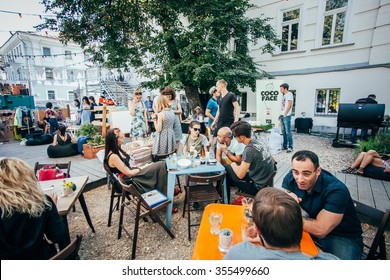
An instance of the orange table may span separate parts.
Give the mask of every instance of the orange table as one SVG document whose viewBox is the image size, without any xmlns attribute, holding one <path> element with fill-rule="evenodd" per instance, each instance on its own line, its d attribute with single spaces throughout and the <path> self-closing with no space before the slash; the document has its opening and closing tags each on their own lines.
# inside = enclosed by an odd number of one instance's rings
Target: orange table
<svg viewBox="0 0 390 280">
<path fill-rule="evenodd" d="M 212 235 L 210 232 L 210 226 L 208 218 L 208 213 L 212 211 L 219 211 L 223 213 L 223 217 L 221 225 L 221 229 L 226 228 L 230 228 L 233 232 L 233 244 L 236 244 L 242 241 L 241 226 L 241 221 L 244 215 L 244 209 L 242 206 L 238 206 L 225 204 L 210 204 L 205 207 L 198 233 L 192 256 L 192 260 L 218 260 L 223 258 L 225 254 L 221 253 L 218 249 L 218 235 Z M 312 256 L 317 255 L 319 252 L 308 232 L 303 232 L 301 243 L 300 243 L 302 252 L 306 253 Z"/>
</svg>

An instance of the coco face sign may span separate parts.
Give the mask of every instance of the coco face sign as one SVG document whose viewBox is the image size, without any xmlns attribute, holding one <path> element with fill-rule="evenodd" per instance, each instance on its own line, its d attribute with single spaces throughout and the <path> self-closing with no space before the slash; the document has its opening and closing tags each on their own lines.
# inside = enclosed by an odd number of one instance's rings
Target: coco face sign
<svg viewBox="0 0 390 280">
<path fill-rule="evenodd" d="M 256 121 L 262 124 L 270 124 L 277 125 L 280 113 L 281 107 L 281 93 L 279 92 L 280 86 L 284 81 L 282 80 L 257 80 L 256 85 L 256 117 L 257 115 Z"/>
<path fill-rule="evenodd" d="M 275 87 L 274 82 L 270 82 L 265 85 L 265 90 L 262 90 L 260 93 L 262 102 L 263 101 L 278 101 L 279 91 L 274 89 L 276 88 Z"/>
</svg>

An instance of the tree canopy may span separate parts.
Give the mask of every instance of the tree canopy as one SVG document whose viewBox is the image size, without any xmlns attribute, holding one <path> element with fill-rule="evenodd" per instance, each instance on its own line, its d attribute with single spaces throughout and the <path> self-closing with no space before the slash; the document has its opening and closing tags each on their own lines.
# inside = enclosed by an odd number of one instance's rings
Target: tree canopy
<svg viewBox="0 0 390 280">
<path fill-rule="evenodd" d="M 45 23 L 37 27 L 59 31 L 61 40 L 65 42 L 72 40 L 81 45 L 97 61 L 103 62 L 106 67 L 115 68 L 133 66 L 137 72 L 151 79 L 142 85 L 151 88 L 157 88 L 161 86 L 171 86 L 184 89 L 192 105 L 198 105 L 198 92 L 206 92 L 219 79 L 225 79 L 229 84 L 229 90 L 236 92 L 238 87 L 249 86 L 254 90 L 256 79 L 260 79 L 263 73 L 250 55 L 248 44 L 258 44 L 263 53 L 272 53 L 279 42 L 275 33 L 265 17 L 249 18 L 245 13 L 254 6 L 247 0 L 78 0 L 41 0 L 47 11 L 56 14 L 56 18 L 46 18 Z"/>
</svg>

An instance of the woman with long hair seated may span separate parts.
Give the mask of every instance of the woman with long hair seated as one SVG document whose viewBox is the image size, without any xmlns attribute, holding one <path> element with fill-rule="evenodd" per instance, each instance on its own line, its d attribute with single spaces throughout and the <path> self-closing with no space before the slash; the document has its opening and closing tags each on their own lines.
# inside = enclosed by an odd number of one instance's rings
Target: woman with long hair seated
<svg viewBox="0 0 390 280">
<path fill-rule="evenodd" d="M 59 215 L 55 203 L 57 200 L 57 196 L 50 197 L 41 190 L 33 171 L 24 161 L 14 158 L 0 158 L 0 215 L 1 219 L 0 226 L 0 259 L 49 259 L 57 253 L 56 249 L 53 243 L 58 243 L 61 250 L 67 245 L 67 241 L 66 226 L 63 220 Z M 47 242 L 48 238 L 52 243 Z"/>
<path fill-rule="evenodd" d="M 62 125 L 60 125 L 58 129 L 58 131 L 54 136 L 52 145 L 48 146 L 47 151 L 48 156 L 51 158 L 65 157 L 69 156 L 73 156 L 78 154 L 77 146 L 77 142 L 72 135 L 66 132 L 66 126 Z"/>
<path fill-rule="evenodd" d="M 141 184 L 143 189 L 139 189 L 140 194 L 155 189 L 157 189 L 163 193 L 166 194 L 167 176 L 167 172 L 166 165 L 164 161 L 153 163 L 143 168 L 136 167 L 134 168 L 130 167 L 129 162 L 129 156 L 125 153 L 121 147 L 123 143 L 123 136 L 118 128 L 112 128 L 107 131 L 105 143 L 105 156 L 104 160 L 113 173 L 119 173 L 126 183 L 129 183 L 129 179 L 131 178 Z"/>
</svg>

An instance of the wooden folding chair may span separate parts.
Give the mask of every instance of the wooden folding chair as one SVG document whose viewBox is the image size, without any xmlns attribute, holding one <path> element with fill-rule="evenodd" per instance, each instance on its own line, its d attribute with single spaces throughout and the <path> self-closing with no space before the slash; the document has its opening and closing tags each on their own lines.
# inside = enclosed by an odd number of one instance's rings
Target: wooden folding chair
<svg viewBox="0 0 390 280">
<path fill-rule="evenodd" d="M 111 225 L 112 218 L 112 214 L 115 210 L 119 210 L 120 200 L 120 199 L 122 195 L 122 188 L 121 184 L 119 184 L 114 180 L 114 176 L 110 169 L 106 160 L 104 160 L 103 165 L 105 170 L 106 170 L 108 177 L 108 182 L 111 186 L 110 203 L 109 209 L 108 224 L 107 226 L 110 227 Z M 118 199 L 117 200 L 114 205 L 114 199 Z"/>
<path fill-rule="evenodd" d="M 70 244 L 60 251 L 54 256 L 49 260 L 72 260 L 79 259 L 79 257 L 78 253 L 81 243 L 82 239 L 82 235 L 77 235 L 75 240 L 70 243 Z"/>
<path fill-rule="evenodd" d="M 363 259 L 371 260 L 378 259 L 386 260 L 387 258 L 386 254 L 385 231 L 389 222 L 390 216 L 390 210 L 388 209 L 384 212 L 364 204 L 357 201 L 354 201 L 355 208 L 360 218 L 377 227 L 377 231 L 373 240 L 370 245 L 364 243 L 364 247 L 368 249 L 368 253 L 363 255 Z"/>
<path fill-rule="evenodd" d="M 150 216 L 152 220 L 158 223 L 169 235 L 173 240 L 175 237 L 171 231 L 163 222 L 159 216 L 157 215 L 157 211 L 166 208 L 171 202 L 169 199 L 157 205 L 152 207 L 148 205 L 139 192 L 137 186 L 143 187 L 133 179 L 129 185 L 123 184 L 116 174 L 113 174 L 113 177 L 116 183 L 122 185 L 122 200 L 121 205 L 119 226 L 118 233 L 118 239 L 122 238 L 121 237 L 122 231 L 123 229 L 131 240 L 131 235 L 129 231 L 125 228 L 124 223 L 124 211 L 125 209 L 129 210 L 134 213 L 135 211 L 135 222 L 133 236 L 132 254 L 131 259 L 135 259 L 136 255 L 136 250 L 138 235 L 138 231 L 140 219 Z"/>
<path fill-rule="evenodd" d="M 185 197 L 183 211 L 183 218 L 184 218 L 187 205 L 188 231 L 188 239 L 191 240 L 191 227 L 195 226 L 199 226 L 199 224 L 191 224 L 190 215 L 190 204 L 194 202 L 215 202 L 219 201 L 223 203 L 224 192 L 224 188 L 223 184 L 226 174 L 226 173 L 210 176 L 198 176 L 188 175 L 186 184 L 185 189 L 186 196 Z"/>
</svg>

